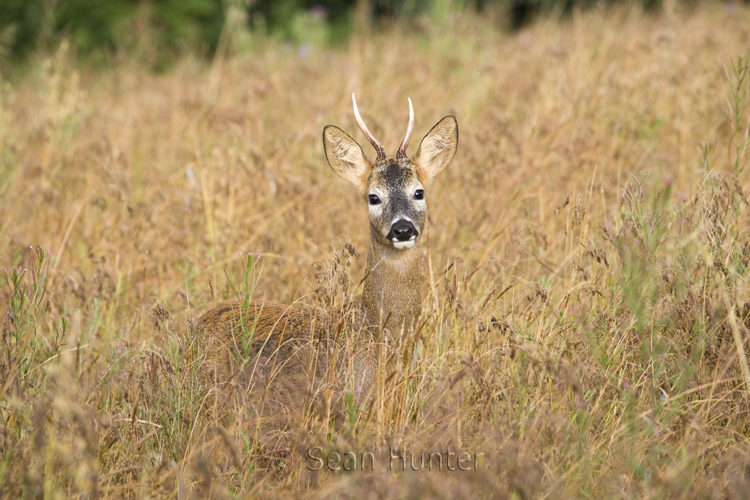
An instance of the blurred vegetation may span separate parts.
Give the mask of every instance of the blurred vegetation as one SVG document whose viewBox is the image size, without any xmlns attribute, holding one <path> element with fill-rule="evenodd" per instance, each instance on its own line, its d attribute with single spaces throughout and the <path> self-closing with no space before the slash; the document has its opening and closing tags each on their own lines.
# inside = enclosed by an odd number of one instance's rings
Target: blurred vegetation
<svg viewBox="0 0 750 500">
<path fill-rule="evenodd" d="M 63 36 L 68 37 L 79 53 L 88 54 L 101 50 L 117 51 L 133 49 L 140 43 L 151 43 L 162 49 L 174 49 L 186 46 L 215 48 L 223 26 L 225 17 L 223 3 L 218 0 L 159 0 L 151 2 L 141 2 L 129 0 L 112 0 L 93 2 L 82 0 L 4 0 L 4 5 L 0 12 L 0 34 L 6 35 L 0 39 L 0 52 L 18 59 L 28 55 L 34 49 L 47 49 Z"/>
<path fill-rule="evenodd" d="M 174 53 L 171 71 L 157 76 L 144 61 L 165 38 L 133 20 L 127 46 L 118 46 L 107 71 L 82 71 L 72 26 L 36 39 L 25 73 L 0 85 L 0 499 L 247 498 L 440 498 L 684 500 L 747 500 L 750 489 L 750 275 L 750 8 L 736 4 L 706 4 L 645 15 L 636 8 L 589 9 L 558 23 L 559 13 L 511 35 L 498 28 L 499 19 L 470 9 L 442 23 L 437 10 L 403 23 L 388 23 L 339 47 L 292 51 L 289 43 L 259 43 L 248 52 L 234 30 L 258 22 L 248 4 L 226 3 L 214 64 Z M 353 294 L 363 274 L 370 229 L 362 199 L 326 165 L 320 134 L 326 124 L 338 124 L 362 143 L 349 100 L 355 90 L 369 127 L 392 151 L 404 132 L 407 96 L 413 98 L 416 117 L 411 154 L 430 126 L 447 113 L 457 116 L 461 132 L 457 159 L 429 189 L 429 243 L 424 250 L 423 311 L 420 334 L 392 340 L 398 370 L 379 373 L 380 396 L 369 406 L 330 412 L 346 394 L 330 390 L 330 404 L 311 407 L 280 436 L 288 446 L 272 443 L 262 427 L 275 410 L 250 408 L 241 384 L 206 384 L 198 376 L 205 349 L 195 318 L 233 296 L 247 297 L 250 258 L 262 253 L 254 298 L 313 306 L 318 292 L 342 282 L 318 270 L 346 235 L 363 256 L 349 267 Z M 486 454 L 475 472 L 387 472 L 392 446 L 415 451 L 461 450 Z M 378 471 L 308 471 L 304 453 L 315 445 L 327 453 L 375 452 Z M 155 22 L 158 6 L 145 3 L 133 15 Z M 234 410 L 224 418 L 212 408 L 213 393 Z M 297 23 L 328 26 L 314 11 Z M 265 16 L 267 33 L 282 38 Z M 361 9 L 347 22 L 360 27 Z M 190 46 L 176 37 L 173 51 Z"/>
<path fill-rule="evenodd" d="M 574 7 L 586 8 L 599 4 L 593 0 L 269 0 L 113 0 L 92 2 L 85 0 L 4 0 L 0 12 L 0 59 L 22 60 L 36 49 L 49 49 L 62 37 L 68 37 L 79 54 L 87 55 L 91 53 L 154 50 L 166 57 L 187 49 L 209 54 L 216 50 L 229 13 L 234 8 L 242 14 L 239 24 L 248 30 L 268 34 L 277 39 L 300 44 L 343 41 L 352 30 L 355 11 L 360 11 L 376 22 L 399 18 L 442 17 L 469 9 L 492 12 L 507 27 L 518 28 L 540 12 L 569 11 Z M 661 0 L 635 0 L 647 8 L 658 6 Z"/>
</svg>

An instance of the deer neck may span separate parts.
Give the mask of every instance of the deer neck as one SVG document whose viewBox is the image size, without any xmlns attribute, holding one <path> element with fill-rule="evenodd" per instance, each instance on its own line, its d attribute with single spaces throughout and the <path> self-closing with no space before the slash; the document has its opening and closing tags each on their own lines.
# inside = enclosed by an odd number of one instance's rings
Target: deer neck
<svg viewBox="0 0 750 500">
<path fill-rule="evenodd" d="M 412 329 L 420 313 L 421 307 L 421 253 L 418 245 L 408 249 L 397 249 L 379 242 L 374 235 L 371 237 L 368 251 L 366 276 L 363 291 L 362 309 L 365 315 L 365 327 L 387 330 L 395 335 Z"/>
</svg>

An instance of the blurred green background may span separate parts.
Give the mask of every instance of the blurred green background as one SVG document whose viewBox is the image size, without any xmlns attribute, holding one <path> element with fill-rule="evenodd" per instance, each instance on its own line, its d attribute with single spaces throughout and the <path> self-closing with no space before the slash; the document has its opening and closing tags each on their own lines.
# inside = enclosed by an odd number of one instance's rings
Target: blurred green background
<svg viewBox="0 0 750 500">
<path fill-rule="evenodd" d="M 35 52 L 52 48 L 63 38 L 67 38 L 79 55 L 137 53 L 151 54 L 152 62 L 159 66 L 176 53 L 190 51 L 209 56 L 219 47 L 228 26 L 298 44 L 311 43 L 336 43 L 346 40 L 361 20 L 374 27 L 396 20 L 446 19 L 450 14 L 469 9 L 479 10 L 495 17 L 501 29 L 517 29 L 541 12 L 568 12 L 574 7 L 589 8 L 618 1 L 572 0 L 563 1 L 549 0 L 2 0 L 0 10 L 0 60 L 6 63 L 22 60 Z M 662 0 L 631 0 L 649 9 L 659 7 Z"/>
</svg>

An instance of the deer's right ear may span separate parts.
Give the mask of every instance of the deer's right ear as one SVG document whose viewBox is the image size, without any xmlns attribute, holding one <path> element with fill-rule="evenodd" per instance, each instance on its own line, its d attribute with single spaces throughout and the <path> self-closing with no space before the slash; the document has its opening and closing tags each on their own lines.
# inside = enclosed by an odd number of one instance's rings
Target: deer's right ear
<svg viewBox="0 0 750 500">
<path fill-rule="evenodd" d="M 367 181 L 372 165 L 356 141 L 338 127 L 331 125 L 324 127 L 323 138 L 326 157 L 333 170 L 341 177 L 354 184 L 362 195 L 366 195 Z"/>
</svg>

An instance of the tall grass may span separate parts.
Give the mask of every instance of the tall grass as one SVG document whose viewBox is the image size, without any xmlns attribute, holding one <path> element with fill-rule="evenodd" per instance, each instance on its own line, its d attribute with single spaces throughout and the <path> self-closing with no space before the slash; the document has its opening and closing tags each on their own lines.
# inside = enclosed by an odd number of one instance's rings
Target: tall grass
<svg viewBox="0 0 750 500">
<path fill-rule="evenodd" d="M 168 74 L 156 75 L 130 60 L 105 73 L 80 71 L 66 46 L 0 93 L 0 253 L 3 321 L 0 348 L 0 493 L 7 498 L 120 497 L 229 498 L 251 496 L 454 498 L 743 498 L 750 487 L 750 404 L 747 172 L 750 11 L 740 6 L 709 6 L 650 17 L 633 10 L 589 11 L 562 23 L 547 19 L 516 35 L 501 34 L 490 21 L 467 14 L 438 27 L 414 24 L 356 38 L 343 50 L 315 48 L 308 54 L 257 39 L 252 53 L 230 57 L 212 70 L 186 57 Z M 356 133 L 348 97 L 354 90 L 371 131 L 392 148 L 404 130 L 407 95 L 417 109 L 416 138 L 446 113 L 457 115 L 461 132 L 458 156 L 430 190 L 424 263 L 423 314 L 413 335 L 392 341 L 399 360 L 383 363 L 372 406 L 359 408 L 352 394 L 327 394 L 328 407 L 312 407 L 284 428 L 277 445 L 262 438 L 263 422 L 273 416 L 251 406 L 239 387 L 213 397 L 199 371 L 206 354 L 195 318 L 222 300 L 251 297 L 306 305 L 339 303 L 355 294 L 365 264 L 352 249 L 364 252 L 369 234 L 362 200 L 326 166 L 319 134 L 330 122 Z M 427 452 L 477 457 L 471 471 L 409 471 Z M 310 450 L 341 468 L 345 459 L 371 453 L 375 471 L 311 470 Z"/>
</svg>

